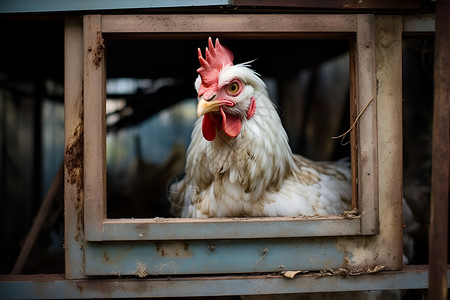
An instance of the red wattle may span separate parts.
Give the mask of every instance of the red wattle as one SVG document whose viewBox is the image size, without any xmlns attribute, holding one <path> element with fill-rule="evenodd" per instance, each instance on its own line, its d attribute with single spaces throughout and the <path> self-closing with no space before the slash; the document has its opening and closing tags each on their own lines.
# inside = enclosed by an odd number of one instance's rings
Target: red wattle
<svg viewBox="0 0 450 300">
<path fill-rule="evenodd" d="M 222 108 L 221 106 L 220 110 L 222 115 L 222 128 L 225 133 L 229 136 L 231 137 L 235 137 L 240 133 L 241 129 L 241 122 L 240 118 L 231 114 L 226 114 Z"/>
<path fill-rule="evenodd" d="M 202 131 L 203 135 L 206 140 L 211 141 L 215 139 L 216 133 L 216 127 L 209 113 L 203 116 L 202 125 Z"/>
</svg>

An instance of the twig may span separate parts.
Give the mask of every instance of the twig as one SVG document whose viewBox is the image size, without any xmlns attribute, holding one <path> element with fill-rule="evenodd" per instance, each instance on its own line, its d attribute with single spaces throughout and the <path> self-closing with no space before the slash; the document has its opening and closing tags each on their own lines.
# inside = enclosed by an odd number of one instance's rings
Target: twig
<svg viewBox="0 0 450 300">
<path fill-rule="evenodd" d="M 332 137 L 330 138 L 333 139 L 337 139 L 342 138 L 341 143 L 342 147 L 343 146 L 347 145 L 350 141 L 345 143 L 343 143 L 345 136 L 353 129 L 360 117 L 369 105 L 373 100 L 375 98 L 371 98 L 370 100 L 361 111 L 357 116 L 356 118 L 349 129 L 344 133 L 338 136 Z"/>
</svg>

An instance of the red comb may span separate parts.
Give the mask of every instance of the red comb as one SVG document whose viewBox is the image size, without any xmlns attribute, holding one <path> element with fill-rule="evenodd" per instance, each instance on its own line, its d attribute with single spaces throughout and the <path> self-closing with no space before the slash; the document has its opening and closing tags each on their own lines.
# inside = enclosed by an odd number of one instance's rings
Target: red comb
<svg viewBox="0 0 450 300">
<path fill-rule="evenodd" d="M 220 44 L 218 39 L 216 39 L 215 48 L 210 37 L 208 40 L 208 46 L 205 51 L 205 58 L 203 58 L 202 54 L 200 49 L 198 49 L 198 56 L 201 67 L 196 70 L 201 75 L 201 84 L 198 91 L 198 95 L 201 96 L 203 95 L 205 99 L 209 99 L 212 94 L 217 90 L 218 86 L 218 77 L 219 73 L 224 66 L 229 65 L 233 65 L 233 61 L 234 57 L 232 52 L 228 49 L 224 47 Z"/>
</svg>

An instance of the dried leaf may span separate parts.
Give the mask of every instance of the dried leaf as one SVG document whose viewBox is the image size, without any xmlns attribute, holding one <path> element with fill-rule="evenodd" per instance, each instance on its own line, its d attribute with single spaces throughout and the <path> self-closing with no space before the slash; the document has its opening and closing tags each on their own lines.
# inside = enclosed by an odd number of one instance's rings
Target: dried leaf
<svg viewBox="0 0 450 300">
<path fill-rule="evenodd" d="M 282 272 L 285 277 L 288 278 L 294 278 L 297 274 L 304 273 L 308 273 L 308 271 L 305 271 L 299 270 L 297 271 L 286 271 Z"/>
</svg>

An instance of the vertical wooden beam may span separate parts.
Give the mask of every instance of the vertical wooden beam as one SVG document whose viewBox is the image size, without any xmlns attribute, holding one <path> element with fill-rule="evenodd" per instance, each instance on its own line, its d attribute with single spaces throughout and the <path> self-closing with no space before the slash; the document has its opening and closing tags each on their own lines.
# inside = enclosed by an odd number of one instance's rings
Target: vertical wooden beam
<svg viewBox="0 0 450 300">
<path fill-rule="evenodd" d="M 402 127 L 402 16 L 382 15 L 376 17 L 376 26 L 377 96 L 378 136 L 379 197 L 380 234 L 374 237 L 376 245 L 365 246 L 377 255 L 377 264 L 386 265 L 386 269 L 393 270 L 401 269 L 403 265 L 402 256 L 403 251 L 402 246 L 402 191 L 403 176 Z M 375 249 L 381 246 L 379 250 Z"/>
<path fill-rule="evenodd" d="M 85 15 L 83 21 L 84 53 L 84 121 L 85 125 L 84 136 L 84 175 L 85 185 L 84 194 L 85 198 L 84 207 L 84 223 L 86 227 L 85 235 L 87 240 L 94 241 L 102 241 L 103 221 L 106 215 L 106 123 L 105 66 L 104 47 L 102 35 L 101 15 Z"/>
<path fill-rule="evenodd" d="M 77 16 L 66 16 L 65 23 L 64 62 L 65 67 L 64 76 L 64 106 L 65 140 L 64 175 L 64 200 L 65 222 L 65 275 L 67 279 L 84 278 L 84 249 L 83 202 L 84 202 L 83 189 L 83 78 L 83 22 L 81 17 Z"/>
<path fill-rule="evenodd" d="M 374 15 L 357 15 L 356 62 L 359 67 L 356 75 L 357 83 L 357 94 L 356 109 L 358 114 L 362 114 L 357 123 L 358 145 L 358 197 L 359 211 L 362 216 L 361 223 L 361 234 L 377 234 L 379 230 L 378 178 L 378 164 L 377 111 L 377 102 L 375 46 L 375 28 L 376 28 Z M 369 199 L 375 199 L 373 202 Z"/>
<path fill-rule="evenodd" d="M 449 138 L 450 76 L 450 36 L 448 31 L 450 27 L 450 0 L 440 0 L 436 2 L 436 27 L 435 50 L 434 73 L 434 99 L 432 149 L 431 208 L 430 241 L 429 262 L 430 266 L 429 285 L 429 293 L 430 299 L 447 299 L 448 295 L 447 280 L 446 273 L 447 263 L 448 235 L 447 237 L 448 225 L 449 169 L 450 165 L 449 158 L 449 149 L 450 145 Z"/>
<path fill-rule="evenodd" d="M 356 121 L 357 113 L 356 100 L 357 94 L 356 87 L 357 89 L 356 74 L 356 42 L 353 38 L 349 42 L 349 58 L 350 92 L 349 91 L 350 99 L 350 127 Z M 358 174 L 357 143 L 357 130 L 351 130 L 350 135 L 351 169 L 352 191 L 352 209 L 358 208 L 358 182 L 357 178 Z"/>
</svg>

